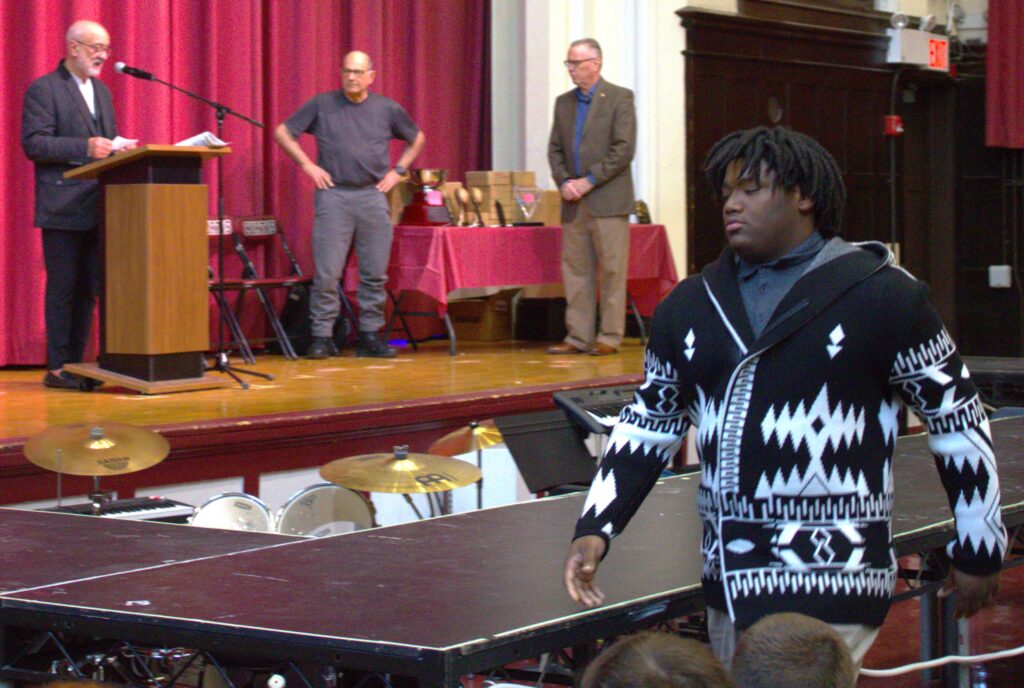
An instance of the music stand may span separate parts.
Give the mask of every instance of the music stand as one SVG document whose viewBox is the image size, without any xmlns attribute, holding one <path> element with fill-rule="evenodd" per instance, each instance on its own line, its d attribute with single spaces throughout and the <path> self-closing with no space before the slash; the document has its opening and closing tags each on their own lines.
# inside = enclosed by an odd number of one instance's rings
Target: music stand
<svg viewBox="0 0 1024 688">
<path fill-rule="evenodd" d="M 596 473 L 596 463 L 585 447 L 576 429 L 568 420 L 562 411 L 549 411 L 494 418 L 495 422 L 528 488 L 535 493 L 546 491 L 554 487 L 569 484 L 589 484 Z"/>
</svg>

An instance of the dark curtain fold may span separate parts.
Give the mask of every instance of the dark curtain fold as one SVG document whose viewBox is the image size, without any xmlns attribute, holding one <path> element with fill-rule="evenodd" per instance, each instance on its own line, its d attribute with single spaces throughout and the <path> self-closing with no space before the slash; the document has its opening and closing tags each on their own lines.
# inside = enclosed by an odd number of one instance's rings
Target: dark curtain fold
<svg viewBox="0 0 1024 688">
<path fill-rule="evenodd" d="M 986 146 L 1013 148 L 1024 148 L 1024 54 L 1024 4 L 1019 0 L 990 0 L 988 11 L 988 44 L 986 54 Z"/>
<path fill-rule="evenodd" d="M 29 0 L 0 3 L 0 25 L 7 35 L 19 36 L 19 47 L 0 57 L 0 77 L 5 85 L 0 101 L 0 116 L 6 144 L 0 152 L 0 215 L 5 221 L 0 240 L 0 265 L 4 282 L 0 303 L 4 326 L 0 338 L 0 365 L 43 364 L 45 357 L 43 314 L 43 264 L 38 230 L 33 228 L 32 168 L 20 147 L 20 115 L 24 91 L 32 80 L 55 68 L 64 55 L 64 33 L 75 18 L 96 19 L 109 29 L 114 50 L 101 76 L 113 92 L 120 133 L 147 143 L 171 143 L 204 130 L 216 131 L 213 109 L 162 85 L 115 74 L 114 62 L 122 61 L 154 73 L 157 77 L 220 102 L 267 125 L 262 131 L 232 116 L 225 119 L 223 135 L 234 151 L 223 161 L 226 215 L 275 214 L 289 234 L 300 262 L 311 274 L 310 233 L 312 217 L 312 188 L 308 180 L 271 140 L 272 129 L 317 92 L 338 88 L 341 57 L 349 50 L 362 49 L 372 56 L 378 76 L 372 90 L 400 101 L 424 131 L 428 142 L 416 165 L 448 168 L 453 179 L 461 179 L 465 170 L 490 167 L 489 94 L 489 0 L 345 0 L 149 0 L 140 3 L 115 0 Z M 215 214 L 215 176 L 210 166 L 203 177 L 211 191 L 211 214 Z M 302 141 L 313 152 L 312 140 Z"/>
</svg>

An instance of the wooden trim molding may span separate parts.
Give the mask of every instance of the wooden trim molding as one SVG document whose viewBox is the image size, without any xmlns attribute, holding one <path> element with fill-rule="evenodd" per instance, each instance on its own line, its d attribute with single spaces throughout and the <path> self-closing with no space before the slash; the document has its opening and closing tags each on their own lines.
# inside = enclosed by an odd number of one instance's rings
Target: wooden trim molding
<svg viewBox="0 0 1024 688">
<path fill-rule="evenodd" d="M 741 16 L 843 29 L 884 33 L 889 26 L 890 13 L 874 10 L 874 0 L 738 0 L 738 11 Z"/>
</svg>

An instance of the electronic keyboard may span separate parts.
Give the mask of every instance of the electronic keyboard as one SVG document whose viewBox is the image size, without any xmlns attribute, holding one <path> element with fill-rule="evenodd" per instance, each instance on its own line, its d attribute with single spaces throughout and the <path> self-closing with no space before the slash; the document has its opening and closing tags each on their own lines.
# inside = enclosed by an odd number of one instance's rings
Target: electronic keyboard
<svg viewBox="0 0 1024 688">
<path fill-rule="evenodd" d="M 553 394 L 555 404 L 564 410 L 572 421 L 588 432 L 598 434 L 609 434 L 617 421 L 622 408 L 632 403 L 637 384 L 599 388 L 589 388 L 557 392 Z"/>
<path fill-rule="evenodd" d="M 110 501 L 102 505 L 97 514 L 92 503 L 75 504 L 43 509 L 47 511 L 87 515 L 96 515 L 102 517 L 129 520 L 147 520 L 174 523 L 187 523 L 195 510 L 193 506 L 162 497 L 143 497 Z"/>
</svg>

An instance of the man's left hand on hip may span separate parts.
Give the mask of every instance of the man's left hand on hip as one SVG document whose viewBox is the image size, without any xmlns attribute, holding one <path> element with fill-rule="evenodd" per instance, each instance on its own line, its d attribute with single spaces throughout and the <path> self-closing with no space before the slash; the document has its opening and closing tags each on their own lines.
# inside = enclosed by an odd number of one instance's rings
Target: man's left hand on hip
<svg viewBox="0 0 1024 688">
<path fill-rule="evenodd" d="M 394 169 L 388 171 L 385 175 L 376 185 L 376 189 L 384 193 L 388 192 L 403 179 Z"/>
</svg>

